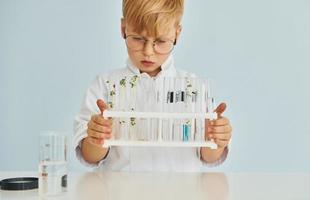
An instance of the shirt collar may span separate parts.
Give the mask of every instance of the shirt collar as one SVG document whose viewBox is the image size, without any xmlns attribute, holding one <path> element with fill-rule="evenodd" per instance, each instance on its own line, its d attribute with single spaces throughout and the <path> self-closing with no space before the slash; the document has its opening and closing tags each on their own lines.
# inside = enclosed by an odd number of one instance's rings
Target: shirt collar
<svg viewBox="0 0 310 200">
<path fill-rule="evenodd" d="M 157 74 L 156 78 L 160 76 L 174 76 L 176 74 L 176 70 L 174 66 L 174 60 L 172 55 L 170 55 L 167 59 L 161 66 L 161 71 Z M 144 76 L 149 77 L 149 75 L 145 73 L 140 73 L 139 69 L 134 65 L 130 59 L 129 57 L 127 60 L 127 68 L 128 68 L 135 74 Z"/>
</svg>

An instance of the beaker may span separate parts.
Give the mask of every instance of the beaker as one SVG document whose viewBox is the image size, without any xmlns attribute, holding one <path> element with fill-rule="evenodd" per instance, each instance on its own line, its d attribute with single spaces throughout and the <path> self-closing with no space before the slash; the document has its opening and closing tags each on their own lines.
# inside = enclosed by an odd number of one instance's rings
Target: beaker
<svg viewBox="0 0 310 200">
<path fill-rule="evenodd" d="M 67 139 L 66 134 L 55 131 L 45 131 L 40 134 L 39 139 L 39 152 L 40 150 L 39 157 L 39 196 L 50 196 L 59 195 L 66 191 L 67 185 Z"/>
</svg>

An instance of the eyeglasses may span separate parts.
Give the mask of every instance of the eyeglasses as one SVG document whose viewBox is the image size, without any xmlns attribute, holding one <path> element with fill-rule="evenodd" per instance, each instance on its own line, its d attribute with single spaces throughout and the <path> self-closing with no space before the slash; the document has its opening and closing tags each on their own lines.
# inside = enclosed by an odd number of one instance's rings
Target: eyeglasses
<svg viewBox="0 0 310 200">
<path fill-rule="evenodd" d="M 145 45 L 149 40 L 141 36 L 135 35 L 126 35 L 125 33 L 124 37 L 126 44 L 128 48 L 134 51 L 142 51 L 145 46 Z M 171 52 L 176 44 L 176 38 L 174 41 L 167 39 L 157 39 L 153 41 L 152 40 L 154 51 L 159 54 L 167 54 Z"/>
</svg>

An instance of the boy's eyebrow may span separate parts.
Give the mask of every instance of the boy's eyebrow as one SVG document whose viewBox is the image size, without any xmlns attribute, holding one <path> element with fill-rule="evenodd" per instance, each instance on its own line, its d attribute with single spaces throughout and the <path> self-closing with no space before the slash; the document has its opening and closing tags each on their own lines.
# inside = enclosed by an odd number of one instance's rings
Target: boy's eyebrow
<svg viewBox="0 0 310 200">
<path fill-rule="evenodd" d="M 141 35 L 136 33 L 132 33 L 128 32 L 128 33 L 125 34 L 127 35 L 131 35 L 140 36 L 144 37 Z"/>
<path fill-rule="evenodd" d="M 159 36 L 155 39 L 160 39 L 161 38 L 166 39 L 170 39 L 175 36 L 171 35 L 171 36 L 166 35 L 162 35 L 160 36 Z"/>
<path fill-rule="evenodd" d="M 153 38 L 156 40 L 159 39 L 171 39 L 171 38 L 175 36 L 173 35 L 168 35 L 162 34 L 164 35 L 159 35 L 159 36 L 155 38 L 156 37 L 150 37 Z M 139 34 L 135 32 L 129 32 L 125 35 L 130 35 L 139 36 L 145 38 L 151 38 L 147 36 L 146 36 Z"/>
</svg>

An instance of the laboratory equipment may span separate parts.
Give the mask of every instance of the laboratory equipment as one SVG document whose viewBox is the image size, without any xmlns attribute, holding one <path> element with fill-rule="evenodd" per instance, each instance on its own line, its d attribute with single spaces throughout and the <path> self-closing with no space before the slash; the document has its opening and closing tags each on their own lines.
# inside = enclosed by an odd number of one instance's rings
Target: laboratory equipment
<svg viewBox="0 0 310 200">
<path fill-rule="evenodd" d="M 67 139 L 65 134 L 59 132 L 53 131 L 45 131 L 40 134 L 39 139 L 39 151 L 40 149 L 39 158 L 39 196 L 50 196 L 59 195 L 66 191 L 67 183 Z"/>
<path fill-rule="evenodd" d="M 152 78 L 136 75 L 127 77 L 115 76 L 106 81 L 106 86 L 108 90 L 108 109 L 103 112 L 103 116 L 107 118 L 111 117 L 113 119 L 112 128 L 112 139 L 104 141 L 104 146 L 165 146 L 188 147 L 209 147 L 216 150 L 217 146 L 212 140 L 208 140 L 205 136 L 205 120 L 212 120 L 217 118 L 217 114 L 214 111 L 214 98 L 211 92 L 211 84 L 210 80 L 193 77 L 166 77 Z"/>
</svg>

